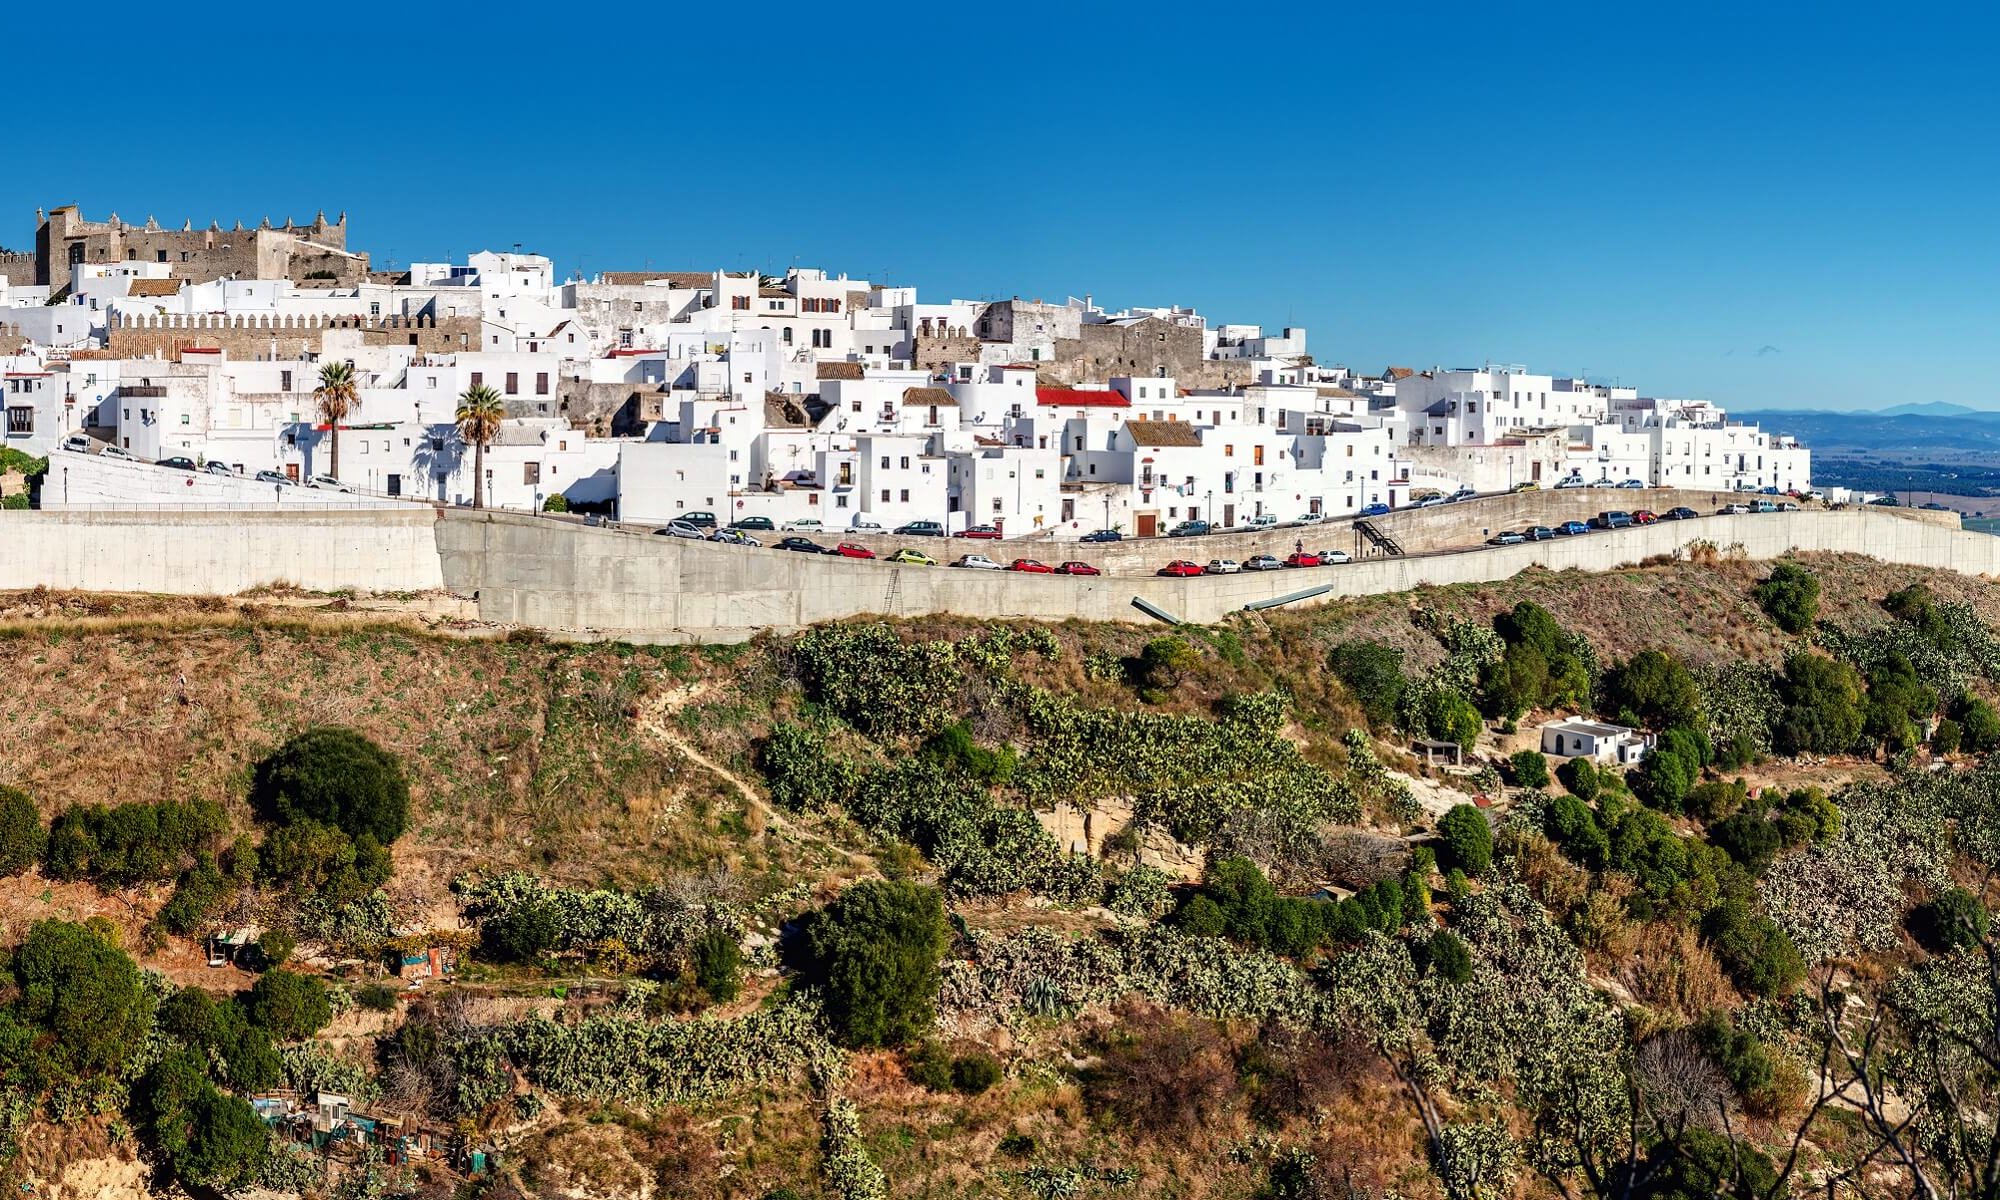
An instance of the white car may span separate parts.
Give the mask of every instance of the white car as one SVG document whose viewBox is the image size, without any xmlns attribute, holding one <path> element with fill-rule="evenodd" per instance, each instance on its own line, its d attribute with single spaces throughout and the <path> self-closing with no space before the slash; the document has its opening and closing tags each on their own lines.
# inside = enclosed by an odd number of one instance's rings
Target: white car
<svg viewBox="0 0 2000 1200">
<path fill-rule="evenodd" d="M 1326 516 L 1322 513 L 1306 513 L 1296 519 L 1293 524 L 1304 526 L 1316 525 L 1325 522 Z"/>
<path fill-rule="evenodd" d="M 105 457 L 128 460 L 136 460 L 134 455 L 121 447 L 114 445 L 106 445 L 100 452 L 101 457 Z"/>
<path fill-rule="evenodd" d="M 1217 575 L 1239 573 L 1242 568 L 1237 561 L 1228 559 L 1216 559 L 1210 561 L 1204 569 L 1206 574 Z"/>
<path fill-rule="evenodd" d="M 1278 520 L 1274 514 L 1259 514 L 1248 518 L 1242 522 L 1241 528 L 1252 530 L 1267 529 L 1277 526 Z"/>
<path fill-rule="evenodd" d="M 61 443 L 61 448 L 66 451 L 86 454 L 90 453 L 92 440 L 88 435 L 80 434 L 74 434 L 64 438 Z"/>
<path fill-rule="evenodd" d="M 884 528 L 879 522 L 862 519 L 856 519 L 849 528 L 855 531 L 872 531 L 879 532 Z"/>
<path fill-rule="evenodd" d="M 1352 561 L 1351 557 L 1346 551 L 1336 550 L 1322 551 L 1319 555 L 1322 565 L 1344 564 Z"/>
<path fill-rule="evenodd" d="M 993 570 L 997 571 L 1003 569 L 1000 564 L 981 554 L 965 554 L 950 565 L 957 567 L 981 570 Z"/>
<path fill-rule="evenodd" d="M 1570 476 L 1554 484 L 1555 489 L 1565 489 L 1582 488 L 1587 485 L 1580 476 Z"/>
<path fill-rule="evenodd" d="M 814 533 L 823 532 L 825 525 L 818 519 L 805 518 L 784 521 L 780 530 L 787 532 L 801 532 Z"/>
<path fill-rule="evenodd" d="M 341 482 L 333 476 L 321 474 L 312 476 L 306 481 L 306 486 L 312 488 L 347 493 L 351 492 L 351 488 Z"/>
<path fill-rule="evenodd" d="M 211 460 L 204 465 L 204 471 L 210 474 L 233 477 L 238 473 L 228 464 L 218 460 Z"/>
</svg>

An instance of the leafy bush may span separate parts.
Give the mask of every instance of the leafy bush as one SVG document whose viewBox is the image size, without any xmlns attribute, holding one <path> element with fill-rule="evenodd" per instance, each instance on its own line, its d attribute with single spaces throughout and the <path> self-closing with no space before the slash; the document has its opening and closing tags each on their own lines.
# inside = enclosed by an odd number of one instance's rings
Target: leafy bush
<svg viewBox="0 0 2000 1200">
<path fill-rule="evenodd" d="M 1593 761 L 1587 758 L 1578 757 L 1567 760 L 1558 766 L 1555 776 L 1573 796 L 1587 803 L 1595 799 L 1602 788 L 1599 769 Z"/>
<path fill-rule="evenodd" d="M 977 1095 L 989 1090 L 999 1082 L 1002 1076 L 1002 1069 L 998 1061 L 989 1055 L 977 1052 L 956 1057 L 952 1060 L 950 1074 L 952 1087 L 962 1094 Z"/>
<path fill-rule="evenodd" d="M 485 955 L 501 962 L 525 963 L 539 961 L 556 948 L 559 934 L 558 915 L 552 905 L 529 903 L 510 907 L 482 921 L 480 928 L 480 945 Z"/>
<path fill-rule="evenodd" d="M 1712 1200 L 1720 1196 L 1752 1196 L 1784 1200 L 1789 1192 L 1781 1186 L 1777 1171 L 1769 1156 L 1755 1146 L 1733 1140 L 1727 1136 L 1698 1126 L 1685 1129 L 1678 1138 L 1649 1147 L 1643 1181 L 1629 1193 L 1634 1200 Z"/>
<path fill-rule="evenodd" d="M 1938 721 L 1932 735 L 1931 744 L 1933 751 L 1940 755 L 1950 755 L 1958 751 L 1964 739 L 1962 726 L 1954 719 L 1947 717 Z"/>
<path fill-rule="evenodd" d="M 264 842 L 259 857 L 259 873 L 268 886 L 299 901 L 311 901 L 326 907 L 335 907 L 361 900 L 388 880 L 393 864 L 385 847 L 367 831 L 353 837 L 340 828 L 304 817 L 273 831 Z"/>
<path fill-rule="evenodd" d="M 252 802 L 283 824 L 308 820 L 337 828 L 357 840 L 366 835 L 386 847 L 404 832 L 409 818 L 409 786 L 397 758 L 355 730 L 337 727 L 320 727 L 297 735 L 258 765 L 252 785 Z"/>
<path fill-rule="evenodd" d="M 827 743 L 830 732 L 824 725 L 784 722 L 775 726 L 759 751 L 759 766 L 765 776 L 774 802 L 790 811 L 818 811 L 830 805 L 846 805 L 861 775 L 853 760 L 830 751 Z"/>
<path fill-rule="evenodd" d="M 257 1177 L 272 1143 L 263 1122 L 244 1100 L 221 1092 L 208 1077 L 201 1059 L 188 1050 L 172 1050 L 165 1055 L 146 1073 L 141 1090 L 143 1118 L 153 1141 L 175 1178 L 190 1189 L 229 1192 L 245 1187 Z"/>
<path fill-rule="evenodd" d="M 1962 730 L 1961 746 L 1968 751 L 1984 753 L 2000 747 L 2000 710 L 1984 699 L 1968 698 L 1957 711 L 1957 720 Z"/>
<path fill-rule="evenodd" d="M 1172 878 L 1157 868 L 1141 864 L 1131 868 L 1114 878 L 1106 891 L 1105 904 L 1113 912 L 1121 916 L 1145 919 L 1154 919 L 1164 914 L 1173 905 L 1169 888 Z"/>
<path fill-rule="evenodd" d="M 1424 965 L 1433 975 L 1447 983 L 1455 985 L 1468 982 L 1472 978 L 1473 966 L 1470 952 L 1463 940 L 1448 930 L 1438 930 L 1423 946 Z"/>
<path fill-rule="evenodd" d="M 295 938 L 280 930 L 268 930 L 261 934 L 255 944 L 253 959 L 255 970 L 267 971 L 288 961 L 296 947 Z"/>
<path fill-rule="evenodd" d="M 1773 732 L 1774 747 L 1783 754 L 1842 753 L 1853 749 L 1861 737 L 1863 723 L 1861 679 L 1850 665 L 1824 656 L 1802 651 L 1788 657 L 1778 691 L 1783 707 Z"/>
<path fill-rule="evenodd" d="M 1586 803 L 1574 795 L 1559 795 L 1551 798 L 1543 814 L 1544 832 L 1568 857 L 1590 870 L 1601 870 L 1608 864 L 1610 853 L 1609 838 Z"/>
<path fill-rule="evenodd" d="M 32 798 L 27 793 L 12 787 L 0 786 L 0 877 L 19 875 L 41 859 L 47 836 Z"/>
<path fill-rule="evenodd" d="M 1704 921 L 1704 930 L 1719 961 L 1739 987 L 1749 994 L 1768 997 L 1786 993 L 1804 977 L 1804 962 L 1791 940 L 1771 919 L 1753 911 L 1745 900 L 1730 898 L 1717 905 Z"/>
<path fill-rule="evenodd" d="M 928 1028 L 933 1020 L 940 979 L 939 960 L 949 940 L 940 894 L 934 889 L 908 882 L 864 881 L 845 890 L 832 904 L 814 914 L 807 924 L 805 940 L 816 980 L 824 991 L 828 1019 L 841 1043 L 851 1046 L 896 1045 L 910 1041 Z"/>
<path fill-rule="evenodd" d="M 1754 589 L 1754 595 L 1760 606 L 1780 629 L 1791 634 L 1805 633 L 1817 619 L 1820 605 L 1821 585 L 1816 576 L 1797 563 L 1781 562 L 1774 567 L 1770 575 Z"/>
<path fill-rule="evenodd" d="M 566 513 L 570 511 L 570 505 L 568 499 L 565 495 L 558 493 L 546 497 L 543 504 L 543 511 L 553 513 Z"/>
<path fill-rule="evenodd" d="M 1460 691 L 1444 688 L 1434 688 L 1429 692 L 1423 706 L 1418 710 L 1419 731 L 1429 737 L 1454 742 L 1467 752 L 1472 749 L 1484 725 L 1476 707 Z"/>
<path fill-rule="evenodd" d="M 51 1035 L 35 1051 L 53 1082 L 72 1081 L 93 1075 L 117 1073 L 141 1047 L 152 1019 L 153 1002 L 132 959 L 90 927 L 58 920 L 37 921 L 12 957 L 11 972 L 20 994 L 15 1004 L 22 1017 Z"/>
<path fill-rule="evenodd" d="M 1988 913 L 1978 897 L 1963 888 L 1953 887 L 1941 892 L 1912 911 L 1910 924 L 1919 941 L 1934 952 L 1945 953 L 1976 945 L 1986 937 L 1989 924 Z"/>
<path fill-rule="evenodd" d="M 1537 750 L 1522 750 L 1511 755 L 1508 761 L 1511 775 L 1516 786 L 1533 789 L 1545 789 L 1550 785 L 1551 776 L 1546 757 Z"/>
<path fill-rule="evenodd" d="M 740 989 L 741 949 L 738 938 L 728 931 L 720 928 L 711 928 L 695 941 L 692 954 L 694 982 L 713 1002 L 726 1003 L 735 999 Z"/>
<path fill-rule="evenodd" d="M 961 721 L 946 725 L 933 734 L 921 747 L 920 753 L 960 771 L 970 779 L 987 786 L 1003 786 L 1011 780 L 1016 766 L 1016 757 L 1011 747 L 988 749 L 977 744 L 968 725 Z"/>
<path fill-rule="evenodd" d="M 246 996 L 246 1013 L 253 1024 L 267 1031 L 276 1041 L 291 1042 L 307 1039 L 328 1023 L 332 1016 L 331 998 L 325 985 L 318 979 L 280 968 L 262 974 Z"/>
<path fill-rule="evenodd" d="M 395 1010 L 401 993 L 395 988 L 381 983 L 372 983 L 356 988 L 353 993 L 356 1004 L 361 1008 L 377 1012 L 390 1012 Z"/>
<path fill-rule="evenodd" d="M 949 1091 L 952 1085 L 952 1059 L 946 1048 L 936 1041 L 926 1040 L 912 1049 L 907 1055 L 905 1067 L 911 1081 L 931 1092 Z"/>
<path fill-rule="evenodd" d="M 1378 642 L 1362 640 L 1338 644 L 1329 654 L 1329 667 L 1346 687 L 1373 727 L 1385 728 L 1393 723 L 1406 683 L 1402 667 L 1403 651 Z"/>
<path fill-rule="evenodd" d="M 1596 664 L 1594 652 L 1585 639 L 1563 631 L 1546 609 L 1524 600 L 1494 619 L 1495 628 L 1506 647 L 1497 661 L 1487 663 L 1480 671 L 1480 691 L 1488 713 L 1513 719 L 1532 708 L 1588 706 L 1595 682 Z"/>
<path fill-rule="evenodd" d="M 1471 804 L 1455 805 L 1439 822 L 1441 852 L 1439 859 L 1444 866 L 1462 869 L 1469 875 L 1483 874 L 1491 865 L 1493 844 L 1491 828 L 1483 812 Z"/>
<path fill-rule="evenodd" d="M 1701 728 L 1705 722 L 1701 692 L 1689 670 L 1664 651 L 1644 650 L 1605 675 L 1603 710 L 1624 722 L 1659 729 L 1675 727 Z"/>
<path fill-rule="evenodd" d="M 171 879 L 185 869 L 196 851 L 209 845 L 228 825 L 219 807 L 209 802 L 130 802 L 109 808 L 97 805 L 73 807 L 58 815 L 52 823 L 43 850 L 44 869 L 51 877 L 66 881 L 90 880 L 104 887 L 125 887 Z"/>
</svg>

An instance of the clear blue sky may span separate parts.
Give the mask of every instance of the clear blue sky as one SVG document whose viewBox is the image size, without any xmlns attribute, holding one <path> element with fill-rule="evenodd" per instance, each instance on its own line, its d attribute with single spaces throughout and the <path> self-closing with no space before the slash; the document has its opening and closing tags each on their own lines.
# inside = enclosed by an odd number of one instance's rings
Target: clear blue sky
<svg viewBox="0 0 2000 1200">
<path fill-rule="evenodd" d="M 1752 6 L 1154 5 L 482 5 L 478 15 L 415 3 L 259 10 L 207 23 L 175 9 L 107 2 L 90 13 L 132 55 L 79 63 L 66 27 L 23 25 L 9 90 L 53 119 L 30 121 L 0 182 L 1 244 L 30 245 L 35 207 L 77 201 L 93 217 L 256 221 L 348 209 L 352 244 L 399 264 L 521 244 L 572 270 L 813 265 L 920 287 L 930 298 L 1092 294 L 1105 305 L 1190 303 L 1215 320 L 1306 325 L 1317 357 L 1365 369 L 1513 361 L 1731 404 L 1845 407 L 1937 399 L 2000 407 L 1987 362 L 2000 325 L 2000 72 L 1990 63 L 1996 20 L 1895 6 L 1869 12 Z"/>
</svg>

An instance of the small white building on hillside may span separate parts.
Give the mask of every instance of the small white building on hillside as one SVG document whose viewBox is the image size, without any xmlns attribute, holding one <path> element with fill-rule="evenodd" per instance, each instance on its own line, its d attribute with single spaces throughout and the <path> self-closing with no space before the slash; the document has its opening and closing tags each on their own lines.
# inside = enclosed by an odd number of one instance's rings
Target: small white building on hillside
<svg viewBox="0 0 2000 1200">
<path fill-rule="evenodd" d="M 1652 735 L 1629 727 L 1580 719 L 1568 719 L 1549 723 L 1542 728 L 1541 749 L 1545 754 L 1562 757 L 1586 757 L 1598 762 L 1630 766 L 1641 762 L 1650 752 L 1655 739 Z"/>
</svg>

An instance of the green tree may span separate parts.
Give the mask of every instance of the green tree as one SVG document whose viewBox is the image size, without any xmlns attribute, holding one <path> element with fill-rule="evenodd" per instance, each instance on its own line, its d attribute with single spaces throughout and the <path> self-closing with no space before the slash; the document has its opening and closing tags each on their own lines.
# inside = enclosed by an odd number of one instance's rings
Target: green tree
<svg viewBox="0 0 2000 1200">
<path fill-rule="evenodd" d="M 405 831 L 409 814 L 409 786 L 397 758 L 358 732 L 340 727 L 317 727 L 297 735 L 258 765 L 253 784 L 252 800 L 281 823 L 310 819 L 338 828 L 353 837 L 368 835 L 385 848 Z"/>
<path fill-rule="evenodd" d="M 1557 766 L 1556 777 L 1572 795 L 1586 802 L 1593 801 L 1605 787 L 1599 770 L 1594 762 L 1587 758 L 1580 757 L 1567 760 Z"/>
<path fill-rule="evenodd" d="M 555 949 L 561 932 L 557 913 L 552 905 L 540 902 L 525 902 L 513 905 L 481 922 L 480 937 L 482 950 L 490 958 L 503 962 L 527 963 L 539 960 Z"/>
<path fill-rule="evenodd" d="M 1777 690 L 1783 706 L 1773 733 L 1773 745 L 1782 753 L 1844 753 L 1854 748 L 1862 735 L 1863 723 L 1861 680 L 1851 666 L 1820 654 L 1802 651 L 1789 656 Z"/>
<path fill-rule="evenodd" d="M 1425 700 L 1421 713 L 1423 725 L 1422 731 L 1426 736 L 1454 742 L 1467 751 L 1472 750 L 1483 727 L 1479 712 L 1465 696 L 1450 688 L 1439 687 L 1431 690 Z"/>
<path fill-rule="evenodd" d="M 246 998 L 246 1014 L 253 1024 L 267 1031 L 274 1040 L 282 1042 L 302 1041 L 324 1027 L 332 1018 L 331 1000 L 325 985 L 318 979 L 281 968 L 269 971 L 259 977 Z"/>
<path fill-rule="evenodd" d="M 1703 724 L 1703 708 L 1699 686 L 1688 669 L 1664 651 L 1644 650 L 1605 675 L 1603 710 L 1621 720 L 1629 719 L 1647 727 L 1661 729 L 1676 727 L 1700 728 Z"/>
<path fill-rule="evenodd" d="M 726 1003 L 735 999 L 740 989 L 741 950 L 739 940 L 730 931 L 712 927 L 696 940 L 693 950 L 695 982 L 713 1002 Z"/>
<path fill-rule="evenodd" d="M 2000 747 L 2000 710 L 1984 699 L 1968 698 L 1961 706 L 1957 718 L 1962 730 L 1962 747 L 1969 751 L 1983 753 Z"/>
<path fill-rule="evenodd" d="M 330 439 L 330 475 L 339 478 L 339 434 L 341 425 L 360 406 L 361 400 L 354 365 L 343 360 L 323 364 L 319 373 L 319 383 L 314 392 L 316 414 L 320 423 L 328 426 Z"/>
<path fill-rule="evenodd" d="M 1342 643 L 1334 647 L 1329 656 L 1329 667 L 1342 682 L 1366 716 L 1371 726 L 1380 729 L 1392 725 L 1406 685 L 1402 666 L 1403 651 L 1379 642 L 1360 640 Z"/>
<path fill-rule="evenodd" d="M 950 939 L 941 897 L 936 889 L 907 881 L 866 881 L 851 886 L 808 922 L 805 939 L 815 978 L 825 992 L 827 1015 L 840 1041 L 849 1046 L 901 1045 L 922 1035 L 933 1022 L 941 974 L 939 961 Z"/>
<path fill-rule="evenodd" d="M 1704 920 L 1704 927 L 1716 956 L 1738 987 L 1750 995 L 1769 997 L 1787 992 L 1804 977 L 1804 963 L 1792 940 L 1767 917 L 1755 912 L 1745 900 L 1731 896 L 1715 907 Z"/>
<path fill-rule="evenodd" d="M 490 386 L 478 382 L 461 394 L 455 414 L 456 429 L 460 439 L 474 447 L 474 478 L 473 507 L 483 507 L 483 457 L 485 449 L 498 435 L 506 416 L 505 407 L 500 394 Z"/>
<path fill-rule="evenodd" d="M 20 874 L 40 860 L 48 837 L 32 798 L 25 792 L 13 787 L 0 786 L 0 877 Z"/>
<path fill-rule="evenodd" d="M 1756 1147 L 1697 1126 L 1684 1130 L 1679 1137 L 1650 1147 L 1640 1181 L 1628 1194 L 1635 1200 L 1715 1200 L 1719 1197 L 1753 1197 L 1757 1200 L 1785 1200 L 1788 1192 L 1770 1158 Z"/>
<path fill-rule="evenodd" d="M 1862 736 L 1870 743 L 1881 745 L 1892 753 L 1911 749 L 1919 743 L 1917 723 L 1936 712 L 1938 695 L 1923 683 L 1909 659 L 1900 653 L 1890 653 L 1874 664 L 1868 672 Z"/>
<path fill-rule="evenodd" d="M 309 898 L 334 907 L 364 898 L 388 879 L 392 868 L 389 855 L 370 833 L 352 839 L 342 830 L 311 819 L 301 819 L 276 829 L 267 839 L 259 856 L 259 872 L 271 887 L 299 898 Z"/>
<path fill-rule="evenodd" d="M 1548 787 L 1552 779 L 1546 757 L 1540 752 L 1533 750 L 1521 750 L 1509 757 L 1510 772 L 1517 786 L 1533 789 L 1543 789 Z"/>
<path fill-rule="evenodd" d="M 1911 929 L 1924 945 L 1935 952 L 1946 953 L 1976 945 L 1986 937 L 1989 925 L 1989 916 L 1984 906 L 1974 894 L 1963 888 L 1952 886 L 1915 908 L 1911 915 Z"/>
<path fill-rule="evenodd" d="M 270 1134 L 246 1101 L 220 1091 L 206 1075 L 201 1058 L 188 1049 L 169 1050 L 147 1073 L 140 1088 L 143 1117 L 155 1143 L 176 1178 L 188 1188 L 230 1193 L 253 1182 L 269 1151 Z"/>
<path fill-rule="evenodd" d="M 1442 850 L 1439 861 L 1447 867 L 1458 867 L 1471 876 L 1484 873 L 1491 865 L 1493 844 L 1491 828 L 1483 812 L 1472 804 L 1459 804 L 1450 809 L 1438 824 Z"/>
<path fill-rule="evenodd" d="M 1448 930 L 1437 930 L 1423 946 L 1425 965 L 1436 977 L 1455 985 L 1469 981 L 1473 972 L 1473 964 L 1470 952 L 1464 941 Z"/>
<path fill-rule="evenodd" d="M 1817 618 L 1820 606 L 1821 586 L 1816 576 L 1798 564 L 1783 561 L 1774 567 L 1771 573 L 1753 592 L 1760 606 L 1780 629 L 1790 634 L 1800 634 L 1809 629 Z"/>
<path fill-rule="evenodd" d="M 152 1022 L 153 1005 L 132 959 L 89 927 L 59 920 L 38 921 L 14 954 L 10 969 L 20 993 L 17 1003 L 23 1017 L 52 1035 L 39 1049 L 59 1080 L 117 1072 L 141 1045 Z"/>
</svg>

